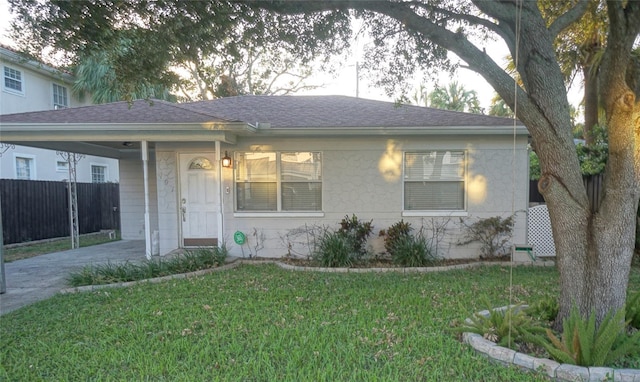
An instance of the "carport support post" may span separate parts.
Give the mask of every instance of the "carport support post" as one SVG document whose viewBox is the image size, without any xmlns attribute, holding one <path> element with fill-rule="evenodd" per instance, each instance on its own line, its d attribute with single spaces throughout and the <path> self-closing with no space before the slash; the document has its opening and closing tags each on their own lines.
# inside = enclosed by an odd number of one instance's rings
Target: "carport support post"
<svg viewBox="0 0 640 382">
<path fill-rule="evenodd" d="M 145 254 L 147 259 L 150 260 L 152 252 L 151 249 L 151 234 L 150 223 L 149 200 L 149 191 L 148 168 L 148 141 L 141 141 L 141 146 L 143 166 L 143 170 L 144 178 L 143 176 L 144 188 L 144 218 L 145 240 Z"/>
</svg>

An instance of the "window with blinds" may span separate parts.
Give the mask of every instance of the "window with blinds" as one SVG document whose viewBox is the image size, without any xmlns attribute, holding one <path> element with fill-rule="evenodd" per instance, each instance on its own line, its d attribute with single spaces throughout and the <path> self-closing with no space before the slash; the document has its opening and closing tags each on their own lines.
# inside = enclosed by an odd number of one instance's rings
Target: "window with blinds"
<svg viewBox="0 0 640 382">
<path fill-rule="evenodd" d="M 465 151 L 441 151 L 433 151 L 409 153 L 405 153 L 404 160 L 404 210 L 422 210 L 426 211 L 435 210 L 465 210 Z"/>
<path fill-rule="evenodd" d="M 235 160 L 236 211 L 322 211 L 322 189 L 321 154 L 317 152 L 261 152 L 259 153 L 235 153 Z"/>
</svg>

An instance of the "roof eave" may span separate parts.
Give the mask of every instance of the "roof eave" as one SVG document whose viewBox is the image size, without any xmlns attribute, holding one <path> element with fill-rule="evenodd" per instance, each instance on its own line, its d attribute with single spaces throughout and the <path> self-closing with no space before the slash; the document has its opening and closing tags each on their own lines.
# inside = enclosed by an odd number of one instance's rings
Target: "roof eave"
<svg viewBox="0 0 640 382">
<path fill-rule="evenodd" d="M 427 136 L 448 135 L 475 135 L 479 136 L 484 135 L 528 135 L 527 129 L 521 125 L 516 126 L 445 126 L 431 127 L 427 126 L 423 127 L 324 127 L 320 128 L 298 127 L 259 129 L 255 134 L 262 135 L 285 136 L 346 136 L 381 135 L 379 136 L 392 135 Z"/>
</svg>

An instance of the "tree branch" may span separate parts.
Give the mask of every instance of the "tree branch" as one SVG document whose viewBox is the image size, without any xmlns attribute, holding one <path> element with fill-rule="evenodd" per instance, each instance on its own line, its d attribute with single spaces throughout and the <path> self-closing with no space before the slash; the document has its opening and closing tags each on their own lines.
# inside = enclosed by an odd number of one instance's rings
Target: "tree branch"
<svg viewBox="0 0 640 382">
<path fill-rule="evenodd" d="M 587 9 L 589 4 L 589 0 L 579 0 L 579 2 L 572 8 L 557 18 L 549 27 L 549 31 L 554 39 L 560 32 L 579 19 L 583 16 Z"/>
</svg>

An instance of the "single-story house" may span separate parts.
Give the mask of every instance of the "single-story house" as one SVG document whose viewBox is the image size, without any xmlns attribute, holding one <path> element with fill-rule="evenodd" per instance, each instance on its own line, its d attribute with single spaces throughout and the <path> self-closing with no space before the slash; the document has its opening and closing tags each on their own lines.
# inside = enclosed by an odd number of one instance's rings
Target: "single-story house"
<svg viewBox="0 0 640 382">
<path fill-rule="evenodd" d="M 289 253 L 308 254 L 308 239 L 317 227 L 337 228 L 344 216 L 355 216 L 362 221 L 373 220 L 374 230 L 371 242 L 374 252 L 383 248 L 378 232 L 402 220 L 436 238 L 442 255 L 453 258 L 478 257 L 478 244 L 456 245 L 460 232 L 459 218 L 470 221 L 499 215 L 505 217 L 516 214 L 513 243 L 525 243 L 528 184 L 527 130 L 510 119 L 341 96 L 242 96 L 179 104 L 155 100 L 140 100 L 57 110 L 3 115 L 0 122 L 0 142 L 110 157 L 120 160 L 121 226 L 123 239 L 146 239 L 148 257 L 154 252 L 162 255 L 179 248 L 207 246 L 225 243 L 233 255 L 280 257 Z M 245 243 L 240 239 L 236 233 L 244 233 Z"/>
</svg>

